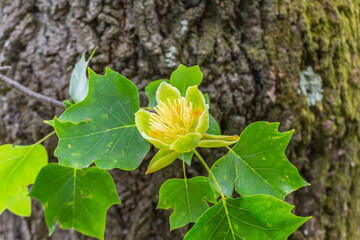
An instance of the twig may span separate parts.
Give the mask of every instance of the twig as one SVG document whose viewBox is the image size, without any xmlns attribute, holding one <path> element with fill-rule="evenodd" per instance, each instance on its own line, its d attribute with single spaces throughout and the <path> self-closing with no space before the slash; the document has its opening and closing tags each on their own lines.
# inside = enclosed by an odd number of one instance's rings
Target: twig
<svg viewBox="0 0 360 240">
<path fill-rule="evenodd" d="M 0 74 L 0 81 L 2 81 L 9 86 L 16 89 L 24 94 L 36 99 L 36 100 L 41 101 L 45 103 L 50 104 L 57 107 L 64 108 L 65 108 L 64 104 L 63 103 L 59 101 L 43 95 L 35 92 L 22 85 L 15 81 L 9 78 L 4 75 Z M 6 66 L 4 67 L 0 67 L 0 70 L 7 70 L 11 68 L 7 66 Z"/>
<path fill-rule="evenodd" d="M 11 66 L 0 66 L 0 71 L 7 70 L 11 69 Z"/>
</svg>

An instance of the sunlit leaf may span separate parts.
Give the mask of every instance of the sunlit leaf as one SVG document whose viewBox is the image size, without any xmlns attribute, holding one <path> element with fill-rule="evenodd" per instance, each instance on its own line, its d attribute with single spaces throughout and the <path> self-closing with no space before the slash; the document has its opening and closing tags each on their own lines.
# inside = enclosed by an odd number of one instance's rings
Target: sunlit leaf
<svg viewBox="0 0 360 240">
<path fill-rule="evenodd" d="M 41 168 L 47 164 L 48 158 L 46 149 L 40 144 L 37 145 L 23 146 L 7 144 L 0 147 L 0 213 L 7 208 L 15 214 L 23 216 L 30 216 L 31 212 L 31 200 L 28 196 L 28 185 L 34 183 L 35 179 Z"/>
<path fill-rule="evenodd" d="M 170 179 L 165 182 L 160 189 L 159 198 L 158 208 L 164 209 L 168 209 L 173 208 L 174 211 L 170 217 L 170 225 L 171 229 L 179 228 L 191 222 L 195 222 L 209 207 L 206 200 L 212 203 L 216 203 L 216 199 L 215 194 L 212 189 L 210 184 L 208 178 L 204 177 L 197 177 L 189 179 Z"/>
<path fill-rule="evenodd" d="M 80 60 L 75 66 L 72 73 L 70 80 L 69 93 L 72 98 L 75 102 L 79 102 L 83 100 L 87 96 L 88 92 L 88 80 L 86 75 L 86 71 L 88 64 L 93 56 L 95 52 L 96 48 L 92 54 L 86 62 L 85 58 L 85 54 L 83 54 Z"/>
<path fill-rule="evenodd" d="M 94 161 L 98 167 L 105 169 L 119 168 L 125 170 L 132 170 L 138 167 L 149 149 L 149 145 L 140 134 L 135 125 L 135 112 L 139 110 L 139 98 L 137 88 L 132 82 L 121 75 L 107 68 L 104 76 L 98 75 L 89 69 L 89 94 L 84 100 L 70 107 L 63 113 L 59 119 L 55 118 L 54 123 L 56 132 L 59 137 L 59 143 L 55 153 L 58 158 L 61 165 L 81 168 L 88 166 Z"/>
<path fill-rule="evenodd" d="M 171 74 L 170 80 L 170 84 L 175 87 L 179 90 L 182 96 L 185 96 L 186 90 L 190 87 L 195 85 L 199 86 L 202 80 L 203 76 L 203 75 L 198 65 L 190 67 L 189 68 L 181 64 L 180 64 L 178 68 Z"/>
<path fill-rule="evenodd" d="M 57 220 L 61 227 L 65 229 L 73 228 L 81 233 L 101 239 L 104 239 L 105 221 L 107 209 L 112 205 L 120 203 L 112 177 L 106 170 L 99 169 L 95 167 L 80 169 L 65 167 L 55 164 L 49 164 L 41 170 L 36 180 L 30 195 L 40 201 L 45 208 L 45 218 L 50 234 L 52 234 Z"/>
<path fill-rule="evenodd" d="M 243 197 L 234 199 L 230 198 L 223 199 L 206 211 L 187 234 L 183 240 L 240 240 L 284 240 L 299 227 L 311 217 L 300 217 L 296 216 L 291 213 L 293 206 L 271 196 L 265 195 L 252 195 L 254 196 Z"/>
<path fill-rule="evenodd" d="M 229 153 L 214 163 L 211 169 L 220 185 L 225 195 L 231 196 L 234 188 L 241 196 L 245 196 L 257 194 L 267 194 L 282 199 L 288 194 L 296 190 L 301 187 L 308 185 L 301 177 L 298 171 L 288 160 L 285 155 L 285 150 L 291 138 L 293 131 L 281 133 L 277 130 L 280 123 L 257 122 L 248 126 L 241 135 L 239 140 Z"/>
</svg>

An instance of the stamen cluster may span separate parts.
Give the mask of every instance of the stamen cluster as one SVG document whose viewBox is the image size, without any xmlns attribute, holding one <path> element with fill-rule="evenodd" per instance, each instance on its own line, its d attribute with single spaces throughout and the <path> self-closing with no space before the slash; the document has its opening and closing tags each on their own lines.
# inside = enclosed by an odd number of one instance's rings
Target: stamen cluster
<svg viewBox="0 0 360 240">
<path fill-rule="evenodd" d="M 186 135 L 189 131 L 194 121 L 194 114 L 192 101 L 188 103 L 184 97 L 181 98 L 173 100 L 172 103 L 168 98 L 168 105 L 160 101 L 154 109 L 156 113 L 151 113 L 150 122 L 150 130 L 155 134 L 159 134 L 163 135 L 168 138 L 176 138 L 180 135 Z"/>
</svg>

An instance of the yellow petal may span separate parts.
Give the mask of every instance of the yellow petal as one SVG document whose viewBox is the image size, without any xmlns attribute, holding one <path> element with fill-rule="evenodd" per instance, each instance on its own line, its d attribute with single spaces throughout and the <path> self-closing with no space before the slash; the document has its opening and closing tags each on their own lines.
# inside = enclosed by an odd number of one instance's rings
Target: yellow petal
<svg viewBox="0 0 360 240">
<path fill-rule="evenodd" d="M 151 143 L 156 147 L 160 149 L 170 149 L 170 145 L 165 143 L 159 139 L 158 139 L 151 137 L 150 122 L 149 124 L 151 114 L 147 111 L 141 109 L 137 112 L 135 114 L 135 119 L 136 125 L 140 133 L 143 137 L 144 138 Z"/>
<path fill-rule="evenodd" d="M 158 104 L 161 102 L 165 103 L 167 106 L 169 103 L 169 99 L 171 103 L 174 103 L 174 100 L 179 101 L 177 100 L 181 98 L 181 95 L 178 89 L 165 82 L 162 82 L 159 86 L 156 92 L 156 96 L 157 104 Z"/>
<path fill-rule="evenodd" d="M 148 135 L 144 132 L 140 132 L 143 138 L 144 138 L 149 142 L 153 144 L 156 148 L 161 149 L 169 150 L 170 149 L 170 145 L 167 144 L 158 139 L 153 138 Z"/>
<path fill-rule="evenodd" d="M 144 132 L 147 134 L 149 133 L 150 129 L 150 121 L 151 113 L 142 109 L 141 109 L 135 113 L 135 122 L 138 129 L 140 133 Z"/>
<path fill-rule="evenodd" d="M 206 104 L 204 112 L 201 115 L 198 121 L 197 128 L 196 126 L 195 132 L 200 133 L 202 135 L 204 135 L 205 134 L 209 127 L 209 105 Z"/>
<path fill-rule="evenodd" d="M 145 174 L 149 174 L 159 170 L 171 164 L 174 160 L 180 156 L 180 153 L 174 152 L 176 151 L 159 150 L 155 156 L 152 159 Z"/>
<path fill-rule="evenodd" d="M 197 147 L 200 140 L 202 136 L 201 134 L 194 132 L 196 133 L 189 133 L 185 135 L 180 137 L 171 144 L 170 149 L 180 153 L 190 152 L 191 151 Z"/>
<path fill-rule="evenodd" d="M 203 94 L 199 91 L 197 85 L 190 87 L 187 89 L 185 97 L 188 103 L 192 102 L 194 111 L 195 111 L 195 115 L 196 113 L 198 118 L 203 111 L 204 111 L 205 107 L 205 99 Z"/>
<path fill-rule="evenodd" d="M 230 136 L 224 135 L 215 135 L 205 134 L 203 138 L 200 141 L 198 146 L 201 147 L 208 148 L 212 148 L 223 147 L 234 144 L 238 141 L 240 137 L 237 135 Z"/>
</svg>

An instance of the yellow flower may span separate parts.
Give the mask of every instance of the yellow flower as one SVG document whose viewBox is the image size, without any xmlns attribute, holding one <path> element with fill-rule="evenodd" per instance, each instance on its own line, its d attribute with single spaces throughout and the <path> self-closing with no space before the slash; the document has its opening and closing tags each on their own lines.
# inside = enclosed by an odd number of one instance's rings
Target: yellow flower
<svg viewBox="0 0 360 240">
<path fill-rule="evenodd" d="M 205 134 L 209 126 L 209 106 L 205 103 L 205 99 L 203 95 L 196 86 L 189 87 L 186 92 L 185 97 L 182 97 L 178 89 L 163 81 L 158 88 L 156 94 L 156 98 L 158 105 L 154 108 L 154 112 L 150 112 L 143 110 L 139 110 L 135 115 L 136 124 L 142 136 L 160 150 L 154 157 L 151 162 L 146 173 L 151 173 L 160 169 L 168 165 L 182 154 L 193 150 L 197 147 L 217 147 L 226 146 L 234 143 L 238 140 L 239 136 L 218 136 Z"/>
</svg>

